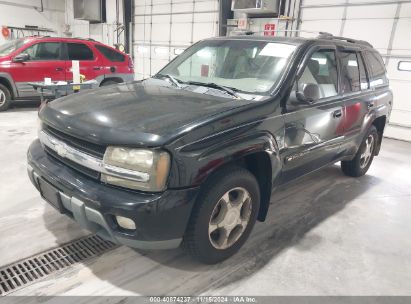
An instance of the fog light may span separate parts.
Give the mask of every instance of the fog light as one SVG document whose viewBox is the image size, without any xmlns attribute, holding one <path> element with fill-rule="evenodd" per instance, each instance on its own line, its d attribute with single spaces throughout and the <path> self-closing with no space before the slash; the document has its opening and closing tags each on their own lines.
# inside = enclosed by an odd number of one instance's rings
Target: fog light
<svg viewBox="0 0 411 304">
<path fill-rule="evenodd" d="M 136 228 L 135 222 L 132 220 L 128 218 L 120 216 L 115 216 L 117 222 L 120 227 L 129 230 L 135 230 Z"/>
</svg>

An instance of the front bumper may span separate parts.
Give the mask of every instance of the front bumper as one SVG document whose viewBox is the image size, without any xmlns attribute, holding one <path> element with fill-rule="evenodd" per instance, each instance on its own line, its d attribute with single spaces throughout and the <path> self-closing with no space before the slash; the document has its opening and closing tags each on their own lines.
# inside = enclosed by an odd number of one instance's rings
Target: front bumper
<svg viewBox="0 0 411 304">
<path fill-rule="evenodd" d="M 28 175 L 34 186 L 39 190 L 38 179 L 43 179 L 51 184 L 58 190 L 64 213 L 74 219 L 80 226 L 116 243 L 136 248 L 147 249 L 165 249 L 178 247 L 181 243 L 199 188 L 193 188 L 178 190 L 168 190 L 162 193 L 146 193 L 122 189 L 104 184 L 84 175 L 62 163 L 45 152 L 39 140 L 35 140 L 31 145 L 28 151 Z M 115 221 L 115 215 L 127 217 L 133 220 L 136 224 L 136 230 L 132 231 L 122 229 Z"/>
</svg>

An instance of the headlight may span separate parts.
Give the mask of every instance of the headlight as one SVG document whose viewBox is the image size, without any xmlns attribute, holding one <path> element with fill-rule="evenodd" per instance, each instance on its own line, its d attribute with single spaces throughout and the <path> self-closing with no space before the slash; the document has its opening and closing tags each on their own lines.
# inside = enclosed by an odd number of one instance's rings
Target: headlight
<svg viewBox="0 0 411 304">
<path fill-rule="evenodd" d="M 108 147 L 104 155 L 103 161 L 106 173 L 101 175 L 101 180 L 106 183 L 133 189 L 156 192 L 164 190 L 165 188 L 170 166 L 170 157 L 167 152 L 142 149 L 134 149 L 122 147 Z"/>
<path fill-rule="evenodd" d="M 37 120 L 37 132 L 39 133 L 43 128 L 43 124 L 42 120 L 38 117 Z"/>
<path fill-rule="evenodd" d="M 44 127 L 44 124 L 42 120 L 38 117 L 37 120 L 37 137 L 39 138 L 41 137 L 40 134 L 42 131 Z"/>
</svg>

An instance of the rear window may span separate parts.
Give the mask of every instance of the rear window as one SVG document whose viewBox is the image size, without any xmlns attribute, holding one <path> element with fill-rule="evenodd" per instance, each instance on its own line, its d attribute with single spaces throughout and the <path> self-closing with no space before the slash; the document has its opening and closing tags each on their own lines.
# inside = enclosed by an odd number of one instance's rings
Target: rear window
<svg viewBox="0 0 411 304">
<path fill-rule="evenodd" d="M 93 60 L 94 56 L 92 50 L 86 45 L 82 43 L 69 43 L 67 44 L 68 52 L 68 59 L 71 60 L 77 60 L 81 61 L 88 60 Z"/>
<path fill-rule="evenodd" d="M 101 45 L 95 45 L 96 48 L 109 60 L 113 62 L 124 62 L 125 60 L 125 55 L 119 52 L 107 47 L 105 47 Z"/>
<path fill-rule="evenodd" d="M 370 71 L 370 86 L 373 87 L 385 84 L 389 83 L 388 82 L 388 80 L 386 76 L 386 71 L 384 63 L 380 55 L 376 52 L 372 52 L 367 51 L 365 54 L 367 59 L 369 71 Z"/>
</svg>

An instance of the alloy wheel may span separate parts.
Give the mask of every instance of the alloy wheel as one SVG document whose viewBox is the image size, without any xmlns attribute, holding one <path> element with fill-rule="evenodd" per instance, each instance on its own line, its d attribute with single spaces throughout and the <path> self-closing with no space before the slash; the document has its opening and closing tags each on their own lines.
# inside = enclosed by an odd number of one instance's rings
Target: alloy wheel
<svg viewBox="0 0 411 304">
<path fill-rule="evenodd" d="M 6 96 L 5 91 L 4 93 L 1 89 L 0 91 L 0 106 L 2 106 L 6 101 Z"/>
<path fill-rule="evenodd" d="M 370 161 L 370 160 L 372 157 L 374 149 L 374 137 L 371 133 L 367 138 L 365 142 L 365 146 L 360 157 L 360 166 L 361 168 L 365 168 L 368 164 Z"/>
<path fill-rule="evenodd" d="M 251 197 L 248 191 L 241 187 L 237 187 L 226 192 L 220 199 L 214 208 L 210 218 L 208 231 L 211 244 L 217 249 L 226 249 L 232 246 L 241 236 L 244 232 L 249 222 L 252 211 L 252 204 Z"/>
</svg>

